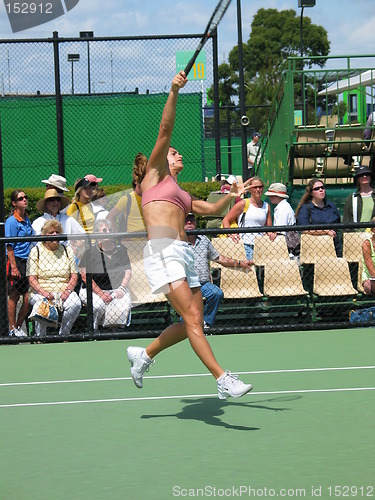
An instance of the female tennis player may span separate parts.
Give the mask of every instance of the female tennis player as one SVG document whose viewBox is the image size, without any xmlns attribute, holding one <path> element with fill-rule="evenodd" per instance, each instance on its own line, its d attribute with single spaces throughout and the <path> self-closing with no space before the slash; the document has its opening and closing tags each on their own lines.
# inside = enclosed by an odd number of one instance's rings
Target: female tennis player
<svg viewBox="0 0 375 500">
<path fill-rule="evenodd" d="M 181 157 L 171 154 L 176 151 L 169 146 L 175 121 L 178 91 L 186 85 L 186 74 L 182 71 L 174 76 L 169 94 L 163 111 L 157 140 L 148 162 L 145 178 L 142 183 L 142 202 L 143 214 L 148 235 L 148 241 L 144 250 L 144 267 L 153 293 L 164 292 L 171 305 L 184 320 L 169 326 L 146 348 L 130 346 L 126 351 L 131 365 L 131 374 L 135 385 L 140 389 L 143 385 L 143 376 L 153 362 L 156 355 L 165 349 L 187 338 L 196 354 L 218 382 L 218 397 L 223 400 L 230 396 L 236 398 L 250 392 L 253 385 L 245 384 L 228 371 L 224 371 L 219 365 L 203 332 L 203 304 L 199 281 L 194 268 L 194 258 L 184 232 L 185 218 L 190 211 L 200 215 L 214 215 L 222 212 L 229 204 L 232 197 L 241 196 L 247 189 L 247 182 L 239 186 L 233 184 L 230 193 L 214 204 L 194 199 L 179 187 L 171 175 L 168 161 L 173 165 L 173 155 L 181 162 Z"/>
</svg>

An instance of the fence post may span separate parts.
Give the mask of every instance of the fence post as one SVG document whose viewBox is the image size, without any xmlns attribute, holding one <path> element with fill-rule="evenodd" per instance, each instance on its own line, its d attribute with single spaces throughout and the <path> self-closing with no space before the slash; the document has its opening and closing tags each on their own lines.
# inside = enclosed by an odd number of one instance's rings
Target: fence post
<svg viewBox="0 0 375 500">
<path fill-rule="evenodd" d="M 6 268 L 6 263 L 7 259 L 6 252 L 6 244 L 0 246 L 0 309 L 3 313 L 6 321 L 0 321 L 0 336 L 8 336 L 9 332 L 8 305 L 7 283 Z M 0 118 L 0 198 L 1 196 L 0 205 L 0 237 L 5 237 L 5 217 L 4 194 L 3 165 L 1 131 L 1 116 Z"/>
<path fill-rule="evenodd" d="M 214 91 L 214 108 L 215 130 L 215 147 L 216 169 L 216 175 L 221 174 L 221 146 L 220 142 L 221 138 L 220 129 L 220 117 L 219 88 L 218 65 L 218 44 L 217 29 L 216 27 L 211 35 L 213 42 L 213 61 Z"/>
<path fill-rule="evenodd" d="M 65 177 L 65 166 L 64 149 L 63 126 L 63 112 L 61 91 L 60 84 L 60 75 L 59 52 L 59 47 L 58 32 L 54 31 L 53 34 L 54 60 L 55 80 L 55 87 L 56 109 L 57 131 L 57 141 L 58 157 L 59 175 Z"/>
</svg>

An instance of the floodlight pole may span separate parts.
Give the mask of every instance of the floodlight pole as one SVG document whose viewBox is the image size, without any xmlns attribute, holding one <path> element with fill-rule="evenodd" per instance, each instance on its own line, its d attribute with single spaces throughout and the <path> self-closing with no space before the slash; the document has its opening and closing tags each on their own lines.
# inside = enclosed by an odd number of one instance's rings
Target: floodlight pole
<svg viewBox="0 0 375 500">
<path fill-rule="evenodd" d="M 244 181 L 247 180 L 249 174 L 247 156 L 247 146 L 246 125 L 243 124 L 243 120 L 242 118 L 246 116 L 246 108 L 245 99 L 244 82 L 243 59 L 242 29 L 241 8 L 241 0 L 237 0 L 237 19 L 238 41 L 238 49 L 239 71 L 239 100 L 241 120 L 241 148 L 242 170 L 242 176 Z"/>
</svg>

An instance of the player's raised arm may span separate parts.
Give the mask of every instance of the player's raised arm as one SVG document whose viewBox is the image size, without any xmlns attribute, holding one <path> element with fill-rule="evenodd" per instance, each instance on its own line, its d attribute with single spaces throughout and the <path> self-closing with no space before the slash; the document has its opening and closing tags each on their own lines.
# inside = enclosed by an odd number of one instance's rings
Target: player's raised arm
<svg viewBox="0 0 375 500">
<path fill-rule="evenodd" d="M 157 139 L 153 150 L 150 156 L 147 167 L 147 175 L 153 171 L 161 178 L 165 176 L 167 172 L 167 157 L 168 151 L 171 141 L 176 115 L 176 109 L 178 94 L 179 90 L 184 87 L 187 82 L 187 79 L 184 72 L 180 71 L 181 72 L 173 77 L 171 87 L 162 115 Z"/>
</svg>

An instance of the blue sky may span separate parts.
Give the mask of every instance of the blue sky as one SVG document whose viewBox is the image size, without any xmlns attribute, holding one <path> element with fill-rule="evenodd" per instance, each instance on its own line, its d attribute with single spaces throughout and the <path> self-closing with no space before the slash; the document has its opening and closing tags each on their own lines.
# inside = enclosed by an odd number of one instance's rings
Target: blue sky
<svg viewBox="0 0 375 500">
<path fill-rule="evenodd" d="M 217 0 L 189 0 L 185 2 L 168 0 L 80 0 L 77 6 L 63 16 L 43 25 L 21 32 L 13 34 L 10 28 L 3 1 L 0 6 L 0 22 L 1 38 L 27 38 L 50 37 L 55 30 L 63 37 L 78 36 L 80 30 L 93 30 L 96 36 L 118 36 L 199 33 L 203 31 Z M 322 25 L 328 32 L 328 36 L 331 43 L 331 55 L 375 53 L 375 39 L 373 35 L 375 24 L 375 15 L 374 0 L 316 0 L 316 7 L 304 9 L 304 15 L 309 16 L 315 24 Z M 247 42 L 253 17 L 260 8 L 293 9 L 300 13 L 297 0 L 241 0 L 243 40 Z M 233 0 L 219 28 L 219 62 L 226 60 L 232 47 L 237 44 L 237 1 Z"/>
</svg>

